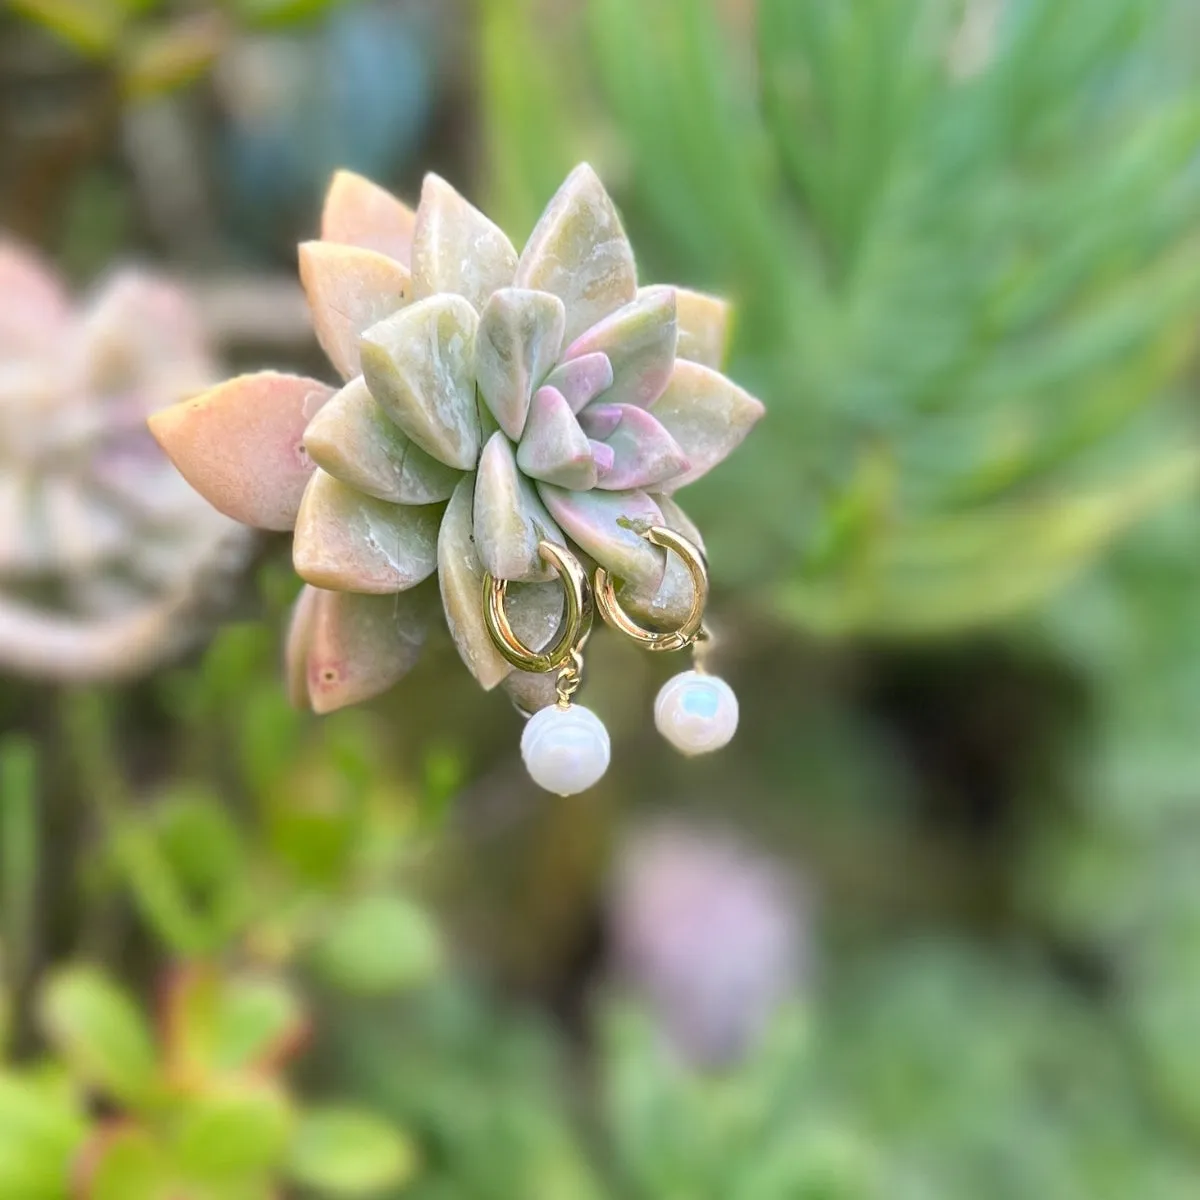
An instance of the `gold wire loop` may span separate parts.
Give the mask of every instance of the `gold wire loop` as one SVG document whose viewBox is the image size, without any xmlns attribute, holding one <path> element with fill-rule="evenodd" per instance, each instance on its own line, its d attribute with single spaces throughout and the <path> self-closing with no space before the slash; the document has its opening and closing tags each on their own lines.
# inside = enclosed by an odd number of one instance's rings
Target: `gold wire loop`
<svg viewBox="0 0 1200 1200">
<path fill-rule="evenodd" d="M 703 554 L 693 543 L 673 530 L 663 526 L 653 526 L 642 535 L 652 544 L 678 554 L 688 571 L 693 585 L 693 598 L 687 617 L 676 630 L 656 631 L 641 626 L 625 612 L 616 598 L 615 585 L 611 574 L 603 568 L 597 568 L 594 583 L 597 607 L 603 619 L 616 630 L 650 651 L 663 652 L 685 649 L 701 636 L 709 589 L 708 569 Z"/>
<path fill-rule="evenodd" d="M 593 620 L 593 600 L 586 573 L 576 557 L 564 547 L 548 541 L 542 541 L 538 547 L 541 558 L 554 568 L 562 583 L 566 601 L 562 631 L 552 647 L 539 652 L 527 647 L 513 631 L 504 606 L 508 583 L 485 572 L 483 583 L 484 612 L 487 629 L 498 651 L 511 665 L 526 672 L 545 673 L 558 669 L 572 660 L 572 655 L 581 650 L 591 632 Z"/>
</svg>

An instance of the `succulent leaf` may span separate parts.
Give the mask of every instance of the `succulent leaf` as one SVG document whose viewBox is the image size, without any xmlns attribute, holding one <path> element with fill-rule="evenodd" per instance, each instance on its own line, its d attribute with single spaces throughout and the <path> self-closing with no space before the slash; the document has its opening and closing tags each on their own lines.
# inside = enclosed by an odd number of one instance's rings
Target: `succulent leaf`
<svg viewBox="0 0 1200 1200">
<path fill-rule="evenodd" d="M 159 407 L 182 400 L 212 380 L 204 330 L 197 312 L 183 288 L 164 278 L 135 268 L 118 273 L 99 290 L 83 317 L 79 331 L 81 364 L 92 388 L 101 393 L 120 393 L 135 387 L 152 388 Z"/>
<path fill-rule="evenodd" d="M 517 463 L 525 474 L 537 480 L 578 491 L 585 491 L 597 485 L 598 472 L 589 440 L 562 394 L 553 387 L 544 386 L 533 396 L 524 435 L 517 450 Z"/>
<path fill-rule="evenodd" d="M 613 381 L 604 396 L 604 402 L 649 407 L 661 395 L 669 380 L 675 359 L 677 335 L 675 289 L 668 287 L 643 288 L 636 298 L 589 329 L 570 345 L 564 355 L 567 360 L 595 353 L 604 353 L 612 365 Z"/>
<path fill-rule="evenodd" d="M 636 297 L 636 270 L 632 250 L 614 206 L 595 171 L 585 163 L 575 168 L 550 202 L 531 235 L 519 261 L 515 281 L 518 286 L 551 292 L 561 298 L 566 308 L 565 339 L 570 342 L 599 321 Z"/>
<path fill-rule="evenodd" d="M 334 175 L 326 195 L 322 216 L 321 237 L 323 241 L 354 246 L 381 253 L 406 265 L 410 264 L 416 215 L 413 210 L 382 188 L 354 172 L 339 169 Z"/>
<path fill-rule="evenodd" d="M 408 268 L 393 258 L 373 250 L 321 241 L 310 241 L 299 246 L 300 277 L 311 309 L 316 337 L 336 370 L 348 381 L 361 372 L 359 340 L 364 331 L 410 303 L 412 296 L 412 281 Z"/>
<path fill-rule="evenodd" d="M 304 435 L 304 445 L 313 462 L 340 481 L 377 499 L 399 504 L 428 504 L 448 499 L 461 474 L 433 458 L 406 436 L 376 401 L 362 376 L 358 376 L 333 396 L 309 424 Z"/>
<path fill-rule="evenodd" d="M 676 555 L 667 555 L 666 569 L 661 585 L 653 590 L 640 587 L 635 583 L 627 583 L 617 587 L 618 600 L 635 618 L 661 628 L 677 627 L 688 615 L 694 594 L 691 576 L 682 560 Z M 663 524 L 686 537 L 703 552 L 705 548 L 699 529 L 670 497 L 656 495 L 654 499 L 662 513 Z"/>
<path fill-rule="evenodd" d="M 561 299 L 548 293 L 504 287 L 492 295 L 483 310 L 476 345 L 476 368 L 479 391 L 502 430 L 515 442 L 521 437 L 533 392 L 557 361 L 562 346 L 565 312 Z"/>
<path fill-rule="evenodd" d="M 429 601 L 422 588 L 394 595 L 365 595 L 348 592 L 316 590 L 313 608 L 311 641 L 306 664 L 307 695 L 313 709 L 319 715 L 373 698 L 389 689 L 408 673 L 420 657 L 428 631 Z"/>
<path fill-rule="evenodd" d="M 619 578 L 653 592 L 662 584 L 665 568 L 665 553 L 640 536 L 653 525 L 661 523 L 662 515 L 658 505 L 646 493 L 639 491 L 616 492 L 596 490 L 588 492 L 569 491 L 542 483 L 537 490 L 548 510 L 566 534 L 589 555 Z"/>
<path fill-rule="evenodd" d="M 676 288 L 676 303 L 678 334 L 676 356 L 718 370 L 722 367 L 727 349 L 731 316 L 731 307 L 728 302 L 718 297 L 682 288 Z"/>
<path fill-rule="evenodd" d="M 626 406 L 604 403 L 590 405 L 579 417 L 580 424 L 589 437 L 601 441 L 610 437 L 621 423 Z"/>
<path fill-rule="evenodd" d="M 612 386 L 614 376 L 613 367 L 607 356 L 602 353 L 589 353 L 559 364 L 546 378 L 545 385 L 554 387 L 563 394 L 573 412 L 578 413 L 594 399 Z"/>
<path fill-rule="evenodd" d="M 495 431 L 481 454 L 475 488 L 473 512 L 476 549 L 484 568 L 497 578 L 522 581 L 548 581 L 555 573 L 540 559 L 538 545 L 543 539 L 563 543 L 562 534 L 545 509 L 532 484 L 519 470 L 512 446 L 502 431 Z"/>
<path fill-rule="evenodd" d="M 764 412 L 763 404 L 723 375 L 707 367 L 686 360 L 677 360 L 666 390 L 653 407 L 653 415 L 675 439 L 691 463 L 689 469 L 661 489 L 669 495 L 701 477 L 727 457 L 742 441 Z"/>
<path fill-rule="evenodd" d="M 612 471 L 615 461 L 615 453 L 612 447 L 605 443 L 589 437 L 589 443 L 592 449 L 592 454 L 597 470 L 598 481 L 597 486 Z"/>
<path fill-rule="evenodd" d="M 482 602 L 483 569 L 472 535 L 475 482 L 473 475 L 460 481 L 446 509 L 439 534 L 437 551 L 439 583 L 449 632 L 466 666 L 485 690 L 491 690 L 513 671 L 496 650 L 484 621 Z M 557 582 L 542 584 L 514 584 L 509 590 L 507 609 L 513 628 L 526 644 L 537 650 L 550 643 L 562 619 L 563 593 Z"/>
<path fill-rule="evenodd" d="M 492 293 L 512 283 L 517 264 L 517 253 L 504 232 L 445 181 L 431 173 L 425 177 L 416 219 L 412 250 L 414 296 L 419 300 L 441 293 L 457 294 L 465 298 L 477 312 L 481 312 Z"/>
<path fill-rule="evenodd" d="M 271 530 L 290 530 L 294 525 L 302 497 L 314 467 L 303 448 L 304 431 L 310 420 L 334 393 L 327 385 L 308 378 L 267 371 L 237 377 L 148 418 L 154 437 L 189 484 L 221 512 L 248 525 Z"/>
<path fill-rule="evenodd" d="M 474 373 L 474 348 L 479 319 L 474 309 L 460 296 L 440 295 L 419 301 L 366 330 L 361 341 L 363 371 L 370 390 L 385 411 L 414 442 L 444 464 L 460 470 L 474 469 L 482 443 Z"/>
<path fill-rule="evenodd" d="M 597 485 L 608 490 L 624 490 L 656 487 L 688 470 L 688 458 L 674 439 L 654 416 L 637 405 L 597 405 L 602 411 L 600 418 L 594 423 L 589 419 L 590 409 L 579 416 L 583 427 L 592 437 L 601 437 L 597 430 L 609 427 L 611 420 L 610 407 L 618 410 L 619 420 L 603 438 L 614 453 L 613 465 Z"/>
<path fill-rule="evenodd" d="M 397 506 L 363 495 L 317 469 L 304 495 L 297 520 L 293 551 L 295 570 L 306 582 L 323 589 L 390 595 L 415 586 L 436 570 L 436 541 L 442 506 Z"/>
<path fill-rule="evenodd" d="M 312 641 L 317 597 L 322 593 L 306 583 L 302 588 L 292 607 L 285 642 L 284 662 L 288 699 L 294 707 L 302 709 L 309 706 L 307 672 L 308 656 Z"/>
</svg>

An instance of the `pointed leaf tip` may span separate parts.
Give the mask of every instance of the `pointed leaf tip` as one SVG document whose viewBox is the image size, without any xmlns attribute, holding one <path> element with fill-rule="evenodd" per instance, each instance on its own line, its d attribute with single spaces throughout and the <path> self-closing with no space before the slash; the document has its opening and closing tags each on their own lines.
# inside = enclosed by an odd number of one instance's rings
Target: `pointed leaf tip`
<svg viewBox="0 0 1200 1200">
<path fill-rule="evenodd" d="M 670 494 L 702 477 L 737 448 L 765 411 L 763 404 L 719 372 L 690 361 L 678 360 L 666 390 L 651 412 L 682 448 L 690 463 L 687 470 L 665 484 L 661 490 Z"/>
<path fill-rule="evenodd" d="M 386 190 L 360 175 L 348 170 L 338 170 L 332 178 L 326 196 L 322 216 L 321 237 L 324 241 L 354 246 L 383 254 L 407 266 L 410 262 L 416 216 L 414 211 Z"/>
<path fill-rule="evenodd" d="M 242 523 L 265 529 L 283 531 L 293 528 L 302 496 L 314 468 L 303 446 L 304 428 L 333 394 L 333 389 L 313 379 L 267 371 L 234 378 L 198 396 L 158 412 L 148 419 L 152 434 L 186 480 L 218 510 Z"/>
<path fill-rule="evenodd" d="M 412 251 L 412 261 L 415 297 L 419 300 L 441 293 L 452 293 L 464 297 L 477 312 L 481 312 L 492 293 L 511 284 L 517 265 L 516 251 L 503 231 L 444 180 L 431 172 L 425 179 L 417 212 Z"/>
<path fill-rule="evenodd" d="M 361 372 L 359 338 L 364 331 L 410 303 L 412 299 L 412 282 L 408 268 L 394 259 L 373 250 L 321 241 L 311 241 L 300 245 L 298 253 L 301 282 L 307 295 L 317 339 L 334 366 L 345 379 L 351 379 Z"/>
<path fill-rule="evenodd" d="M 637 288 L 634 256 L 616 210 L 595 171 L 585 163 L 574 169 L 542 214 L 520 258 L 515 279 L 516 285 L 549 292 L 561 297 L 566 309 L 565 339 L 570 342 L 606 316 L 635 298 Z"/>
<path fill-rule="evenodd" d="M 712 295 L 681 288 L 676 288 L 676 304 L 678 331 L 677 357 L 698 363 L 718 371 L 722 368 L 726 355 L 732 320 L 732 307 L 726 300 Z"/>
</svg>

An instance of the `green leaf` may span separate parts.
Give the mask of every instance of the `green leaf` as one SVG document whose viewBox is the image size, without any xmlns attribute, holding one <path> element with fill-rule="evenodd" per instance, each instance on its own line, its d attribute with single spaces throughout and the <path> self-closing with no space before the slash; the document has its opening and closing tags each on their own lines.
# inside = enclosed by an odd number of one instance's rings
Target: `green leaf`
<svg viewBox="0 0 1200 1200">
<path fill-rule="evenodd" d="M 51 978 L 39 1000 L 39 1015 L 46 1037 L 83 1081 L 136 1108 L 154 1097 L 157 1081 L 157 1062 L 151 1034 L 132 997 L 99 969 L 81 965 L 63 969 Z"/>
<path fill-rule="evenodd" d="M 289 1149 L 287 1168 L 288 1176 L 299 1184 L 337 1196 L 351 1197 L 369 1195 L 385 1188 L 394 1188 L 411 1178 L 416 1167 L 416 1151 L 410 1140 L 385 1121 L 369 1112 L 343 1107 L 327 1107 L 312 1110 L 301 1119 Z"/>
<path fill-rule="evenodd" d="M 45 1086 L 34 1077 L 0 1072 L 0 1196 L 36 1200 L 62 1200 L 67 1194 L 72 1162 L 88 1134 L 88 1126 L 68 1089 Z"/>
<path fill-rule="evenodd" d="M 187 15 L 130 39 L 121 56 L 121 75 L 124 92 L 132 99 L 144 99 L 177 89 L 193 82 L 209 69 L 226 43 L 229 31 L 226 22 L 215 11 Z"/>
<path fill-rule="evenodd" d="M 313 963 L 330 982 L 351 992 L 374 994 L 391 992 L 423 983 L 435 974 L 441 962 L 441 945 L 436 928 L 425 911 L 404 897 L 377 894 L 354 900 L 335 915 L 330 928 L 314 948 Z"/>
<path fill-rule="evenodd" d="M 167 1013 L 167 1038 L 172 1074 L 178 1081 L 192 1084 L 224 1075 L 275 1066 L 299 1043 L 308 1024 L 300 1000 L 284 981 L 267 976 L 222 977 L 214 968 L 196 967 L 180 972 L 170 990 Z"/>
<path fill-rule="evenodd" d="M 230 4 L 240 19 L 249 24 L 269 27 L 282 26 L 314 19 L 344 0 L 230 0 Z"/>
<path fill-rule="evenodd" d="M 103 1141 L 89 1179 L 86 1194 L 87 1200 L 171 1200 L 176 1182 L 165 1152 L 145 1131 L 135 1128 L 120 1128 Z"/>
<path fill-rule="evenodd" d="M 10 0 L 10 8 L 39 24 L 85 55 L 92 57 L 103 57 L 114 52 L 129 13 L 129 6 L 121 0 Z"/>
<path fill-rule="evenodd" d="M 202 1094 L 190 1101 L 178 1120 L 172 1141 L 173 1152 L 183 1175 L 202 1181 L 227 1180 L 252 1180 L 270 1173 L 282 1159 L 292 1130 L 293 1114 L 286 1093 L 277 1085 L 259 1081 Z"/>
</svg>

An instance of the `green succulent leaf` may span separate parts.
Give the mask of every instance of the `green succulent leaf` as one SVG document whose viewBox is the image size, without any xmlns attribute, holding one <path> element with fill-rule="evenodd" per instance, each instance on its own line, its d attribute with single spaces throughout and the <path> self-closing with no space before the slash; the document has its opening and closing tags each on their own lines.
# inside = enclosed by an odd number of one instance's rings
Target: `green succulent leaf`
<svg viewBox="0 0 1200 1200">
<path fill-rule="evenodd" d="M 371 1196 L 385 1189 L 398 1187 L 413 1176 L 418 1162 L 415 1147 L 406 1136 L 382 1119 L 367 1111 L 344 1107 L 327 1107 L 311 1110 L 303 1116 L 290 1146 L 287 1166 L 290 1177 L 299 1183 L 335 1197 Z"/>
<path fill-rule="evenodd" d="M 425 982 L 435 974 L 442 960 L 441 940 L 427 912 L 411 901 L 396 895 L 379 894 L 365 896 L 351 902 L 341 909 L 325 935 L 313 946 L 313 962 L 327 980 L 349 992 L 364 994 L 384 994 L 396 992 Z"/>
<path fill-rule="evenodd" d="M 212 1080 L 275 1068 L 301 1041 L 309 1025 L 299 997 L 283 980 L 265 975 L 223 975 L 217 968 L 197 966 L 180 969 L 169 989 L 166 1010 L 166 1036 L 171 1074 L 176 1083 L 195 1088 Z"/>
<path fill-rule="evenodd" d="M 152 1101 L 158 1089 L 158 1063 L 151 1033 L 134 999 L 105 973 L 93 967 L 80 965 L 64 968 L 51 977 L 39 999 L 39 1017 L 48 1040 L 84 1082 L 135 1108 Z"/>
<path fill-rule="evenodd" d="M 282 1160 L 293 1129 L 293 1115 L 286 1093 L 277 1085 L 263 1081 L 248 1081 L 199 1094 L 188 1101 L 179 1116 L 171 1140 L 171 1155 L 184 1177 L 204 1182 L 262 1178 L 275 1169 Z"/>
<path fill-rule="evenodd" d="M 146 1131 L 131 1126 L 118 1127 L 102 1137 L 96 1149 L 94 1162 L 87 1180 L 86 1200 L 169 1200 L 179 1182 L 168 1154 Z"/>
<path fill-rule="evenodd" d="M 32 1075 L 0 1071 L 0 1195 L 36 1200 L 63 1200 L 67 1196 L 73 1160 L 88 1135 L 88 1124 L 68 1087 L 52 1086 Z"/>
</svg>

